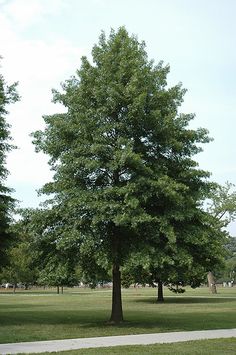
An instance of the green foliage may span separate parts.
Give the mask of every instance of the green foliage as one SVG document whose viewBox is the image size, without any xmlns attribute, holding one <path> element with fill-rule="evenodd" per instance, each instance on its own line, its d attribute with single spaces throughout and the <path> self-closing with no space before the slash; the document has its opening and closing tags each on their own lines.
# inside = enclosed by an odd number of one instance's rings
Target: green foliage
<svg viewBox="0 0 236 355">
<path fill-rule="evenodd" d="M 234 184 L 227 182 L 226 182 L 225 186 L 220 185 L 216 184 L 215 185 L 214 189 L 212 189 L 210 194 L 209 195 L 208 211 L 213 215 L 220 221 L 222 222 L 222 226 L 226 227 L 229 223 L 234 221 L 236 218 L 236 191 L 234 190 L 235 186 Z"/>
<path fill-rule="evenodd" d="M 72 286 L 78 283 L 78 281 L 76 278 L 74 270 L 69 267 L 71 266 L 67 264 L 69 263 L 59 263 L 58 260 L 52 258 L 48 264 L 40 271 L 39 276 L 38 282 L 40 285 L 61 286 Z"/>
<path fill-rule="evenodd" d="M 207 209 L 210 214 L 217 219 L 218 224 L 224 231 L 226 236 L 224 245 L 222 248 L 224 251 L 224 256 L 226 260 L 224 265 L 219 269 L 214 270 L 217 278 L 218 282 L 222 282 L 226 281 L 230 279 L 233 280 L 235 276 L 233 272 L 234 271 L 233 262 L 231 263 L 228 259 L 234 258 L 236 251 L 236 239 L 231 237 L 225 228 L 232 222 L 235 221 L 236 215 L 236 191 L 234 190 L 235 186 L 234 184 L 228 182 L 223 186 L 216 184 L 212 188 L 208 197 L 208 204 Z"/>
<path fill-rule="evenodd" d="M 25 223 L 21 220 L 11 225 L 10 230 L 13 235 L 14 235 L 14 239 L 11 244 L 7 251 L 7 256 L 9 261 L 7 266 L 3 268 L 1 275 L 2 280 L 9 282 L 16 285 L 18 283 L 24 284 L 26 288 L 30 284 L 35 284 L 37 280 L 38 276 L 38 271 L 34 264 L 34 259 L 35 251 L 32 247 L 32 240 L 25 227 Z"/>
<path fill-rule="evenodd" d="M 199 211 L 199 218 L 191 221 L 175 225 L 175 230 L 176 242 L 170 244 L 167 238 L 163 239 L 159 242 L 152 243 L 152 247 L 148 246 L 138 253 L 134 253 L 124 267 L 123 276 L 123 284 L 125 285 L 137 282 L 143 284 L 147 283 L 153 286 L 160 282 L 168 287 L 172 292 L 181 292 L 184 286 L 189 285 L 193 288 L 199 287 L 205 280 L 207 272 L 212 269 L 216 271 L 221 270 L 224 264 L 225 251 L 223 246 L 226 239 L 225 233 L 221 229 L 216 219 L 207 213 Z"/>
<path fill-rule="evenodd" d="M 231 257 L 236 256 L 236 238 L 234 237 L 232 237 L 228 236 L 227 241 L 225 246 L 228 253 L 228 256 Z"/>
<path fill-rule="evenodd" d="M 130 36 L 122 26 L 116 33 L 113 29 L 107 39 L 103 32 L 92 51 L 93 63 L 83 56 L 81 67 L 74 76 L 62 85 L 63 92 L 54 91 L 54 102 L 64 104 L 67 112 L 44 117 L 46 128 L 33 134 L 36 150 L 50 155 L 50 165 L 54 173 L 53 182 L 46 184 L 41 191 L 52 197 L 46 205 L 47 209 L 41 215 L 43 220 L 38 231 L 38 238 L 48 245 L 48 254 L 53 250 L 77 250 L 80 260 L 91 259 L 82 266 L 93 277 L 95 268 L 91 266 L 91 260 L 95 260 L 95 266 L 109 271 L 113 265 L 119 269 L 133 252 L 140 251 L 146 245 L 162 246 L 166 256 L 171 249 L 176 256 L 178 234 L 179 249 L 188 256 L 188 245 L 198 245 L 198 238 L 195 232 L 193 237 L 186 232 L 186 224 L 189 231 L 198 224 L 198 213 L 202 200 L 210 187 L 206 180 L 210 174 L 199 169 L 192 156 L 201 151 L 199 144 L 209 142 L 209 138 L 205 129 L 189 129 L 189 122 L 194 118 L 193 114 L 180 114 L 178 110 L 183 100 L 185 92 L 180 83 L 172 87 L 167 87 L 167 78 L 169 67 L 160 62 L 156 65 L 148 60 L 144 43 L 139 43 L 135 36 Z M 207 243 L 207 233 L 204 233 L 202 244 Z M 183 249 L 180 244 L 187 244 Z"/>
<path fill-rule="evenodd" d="M 77 262 L 76 254 L 76 250 L 72 244 L 69 248 L 65 240 L 60 240 L 60 235 L 52 229 L 47 231 L 47 238 L 43 238 L 46 229 L 48 225 L 48 221 L 52 218 L 55 218 L 54 211 L 50 210 L 51 211 L 36 209 L 26 209 L 21 211 L 21 219 L 18 223 L 18 227 L 27 237 L 29 242 L 28 246 L 31 257 L 30 265 L 31 269 L 37 271 L 37 281 L 40 285 L 61 286 L 69 286 L 77 284 L 78 282 L 75 271 L 75 267 Z M 57 219 L 59 224 L 61 219 Z"/>
<path fill-rule="evenodd" d="M 236 281 L 236 256 L 229 258 L 225 261 L 224 269 L 223 267 L 216 275 L 217 281 L 219 283 L 227 282 L 226 283 L 233 281 L 234 285 Z"/>
<path fill-rule="evenodd" d="M 13 236 L 9 230 L 9 225 L 11 221 L 11 212 L 14 205 L 14 200 L 10 196 L 11 189 L 5 186 L 4 182 L 5 182 L 8 172 L 5 165 L 6 161 L 6 155 L 13 147 L 10 143 L 10 135 L 9 126 L 6 120 L 7 111 L 6 108 L 7 105 L 14 102 L 18 100 L 19 98 L 16 91 L 16 83 L 10 86 L 7 86 L 2 75 L 0 73 L 0 267 L 6 263 L 7 259 L 5 252 L 9 243 Z"/>
</svg>

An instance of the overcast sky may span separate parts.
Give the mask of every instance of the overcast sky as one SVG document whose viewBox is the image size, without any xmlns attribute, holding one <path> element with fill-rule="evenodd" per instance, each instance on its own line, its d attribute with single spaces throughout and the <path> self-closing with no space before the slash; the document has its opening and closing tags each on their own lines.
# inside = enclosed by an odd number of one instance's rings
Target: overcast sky
<svg viewBox="0 0 236 355">
<path fill-rule="evenodd" d="M 19 81 L 18 90 L 22 100 L 9 108 L 8 122 L 12 125 L 12 136 L 18 148 L 9 154 L 7 165 L 10 172 L 8 185 L 15 189 L 15 197 L 20 200 L 23 207 L 34 207 L 38 205 L 39 200 L 35 191 L 52 178 L 47 163 L 47 158 L 35 152 L 29 136 L 31 132 L 44 127 L 42 116 L 58 112 L 62 108 L 51 103 L 51 88 L 60 88 L 60 83 L 71 76 L 80 65 L 80 59 L 83 54 L 89 56 L 93 45 L 97 43 L 100 32 L 104 29 L 108 34 L 111 27 L 115 29 L 124 25 L 130 33 L 137 34 L 140 41 L 145 40 L 149 57 L 156 62 L 160 60 L 170 64 L 171 70 L 169 77 L 169 84 L 175 84 L 181 81 L 184 87 L 188 89 L 182 111 L 196 113 L 194 127 L 206 127 L 215 141 L 204 146 L 204 152 L 197 157 L 200 167 L 212 172 L 212 180 L 222 183 L 229 181 L 236 184 L 236 168 L 235 164 L 236 144 L 235 140 L 236 124 L 236 108 L 235 104 L 236 92 L 236 48 L 235 44 L 236 32 L 236 0 L 228 0 L 89 0 L 0 0 L 0 55 L 4 57 L 1 63 L 1 71 L 8 83 Z M 236 228 L 232 228 L 232 232 L 236 235 Z"/>
</svg>

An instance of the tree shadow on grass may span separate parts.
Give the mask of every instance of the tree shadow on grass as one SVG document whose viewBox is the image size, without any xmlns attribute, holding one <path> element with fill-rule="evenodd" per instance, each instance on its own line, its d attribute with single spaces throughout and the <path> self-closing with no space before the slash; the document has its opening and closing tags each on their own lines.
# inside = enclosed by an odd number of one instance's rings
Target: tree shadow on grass
<svg viewBox="0 0 236 355">
<path fill-rule="evenodd" d="M 154 298 L 149 298 L 135 299 L 130 302 L 141 303 L 156 304 L 160 305 L 163 304 L 199 304 L 204 303 L 209 304 L 214 303 L 221 303 L 236 302 L 236 299 L 232 298 L 225 298 L 197 297 L 170 297 L 164 298 L 164 302 L 157 302 L 157 298 L 153 297 Z"/>
<path fill-rule="evenodd" d="M 1 326 L 35 324 L 44 325 L 68 325 L 79 324 L 79 325 L 96 323 L 101 324 L 107 320 L 106 317 L 104 320 L 104 311 L 94 311 L 90 312 L 87 310 L 81 310 L 77 311 L 69 310 L 54 310 L 42 309 L 46 306 L 43 306 L 41 310 L 32 310 L 30 304 L 28 311 L 26 305 L 25 310 L 17 312 L 17 308 L 15 312 L 2 312 L 1 317 Z"/>
<path fill-rule="evenodd" d="M 44 291 L 39 292 L 23 291 L 16 291 L 15 293 L 11 291 L 9 292 L 6 291 L 2 292 L 0 290 L 0 297 L 8 296 L 12 297 L 25 296 L 57 296 L 57 292 L 54 291 L 50 292 L 42 292 Z"/>
<path fill-rule="evenodd" d="M 110 313 L 108 310 L 85 310 L 67 311 L 61 310 L 53 311 L 49 310 L 41 311 L 37 310 L 31 311 L 11 312 L 5 317 L 1 318 L 0 327 L 0 342 L 14 342 L 29 341 L 78 338 L 132 334 L 155 333 L 212 329 L 235 328 L 235 318 L 230 310 L 225 313 L 217 313 L 214 309 L 206 314 L 203 306 L 201 311 L 195 312 L 189 309 L 189 312 L 183 313 L 175 307 L 169 313 L 150 310 L 145 311 L 145 306 L 140 308 L 140 312 L 137 310 L 124 310 L 125 321 L 117 325 L 111 325 L 107 323 Z"/>
<path fill-rule="evenodd" d="M 0 306 L 0 312 L 4 312 L 2 313 L 8 312 L 8 310 L 15 310 L 17 311 L 19 309 L 28 309 L 28 310 L 32 308 L 43 308 L 47 307 L 49 308 L 53 305 L 48 304 L 44 305 L 36 304 L 29 304 L 31 305 L 25 304 L 11 304 L 5 303 L 1 305 Z"/>
<path fill-rule="evenodd" d="M 158 333 L 165 332 L 185 331 L 200 330 L 214 329 L 231 328 L 235 328 L 235 321 L 233 316 L 229 317 L 229 314 L 218 314 L 214 311 L 206 315 L 203 309 L 202 312 L 189 312 L 184 314 L 176 313 L 162 314 L 147 312 L 144 317 L 143 314 L 128 312 L 124 312 L 125 321 L 119 324 L 114 325 L 93 321 L 95 322 L 80 324 L 83 329 L 89 328 L 91 329 L 99 327 L 101 332 L 109 330 L 114 331 L 114 335 L 123 334 L 136 334 L 154 332 Z"/>
<path fill-rule="evenodd" d="M 16 312 L 10 312 L 1 317 L 1 326 L 39 324 L 40 326 L 45 325 L 77 325 L 80 327 L 113 327 L 107 323 L 109 318 L 110 312 L 103 310 L 92 310 L 90 313 L 89 310 L 69 310 L 32 310 Z M 217 313 L 215 309 L 213 309 L 206 314 L 204 308 L 201 311 L 193 312 L 190 309 L 189 312 L 183 313 L 175 308 L 170 312 L 165 312 L 156 310 L 156 312 L 152 309 L 145 310 L 144 308 L 140 307 L 140 312 L 137 310 L 124 310 L 124 316 L 127 321 L 118 325 L 118 327 L 122 327 L 142 325 L 142 327 L 149 327 L 160 325 L 164 323 L 172 323 L 176 321 L 178 324 L 183 323 L 191 323 L 198 320 L 207 321 L 213 318 L 224 318 L 230 315 L 233 317 L 232 311 L 228 310 L 225 314 Z"/>
</svg>

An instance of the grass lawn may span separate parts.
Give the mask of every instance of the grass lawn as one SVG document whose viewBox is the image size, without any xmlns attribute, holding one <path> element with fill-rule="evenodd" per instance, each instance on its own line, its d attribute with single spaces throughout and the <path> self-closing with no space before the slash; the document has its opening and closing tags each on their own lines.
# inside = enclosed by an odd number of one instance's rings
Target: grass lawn
<svg viewBox="0 0 236 355">
<path fill-rule="evenodd" d="M 159 355 L 222 355 L 235 355 L 236 343 L 236 338 L 230 338 L 228 339 L 205 340 L 197 341 L 192 341 L 180 343 L 164 344 L 149 345 L 141 346 L 122 346 L 106 348 L 101 348 L 85 349 L 70 351 L 44 353 L 39 354 L 44 355 L 48 354 L 53 355 L 88 355 L 101 354 L 110 355 L 117 354 L 142 355 L 146 354 Z"/>
<path fill-rule="evenodd" d="M 149 333 L 173 331 L 236 328 L 236 288 L 220 288 L 217 295 L 210 295 L 208 289 L 202 288 L 194 290 L 187 289 L 186 294 L 175 296 L 165 290 L 166 300 L 163 305 L 156 303 L 156 289 L 148 288 L 123 290 L 123 305 L 125 322 L 117 327 L 106 324 L 110 316 L 111 300 L 111 290 L 94 291 L 77 289 L 67 289 L 63 295 L 57 295 L 53 293 L 45 293 L 21 292 L 14 294 L 0 291 L 0 343 L 46 340 L 55 339 L 87 337 L 115 335 Z"/>
</svg>

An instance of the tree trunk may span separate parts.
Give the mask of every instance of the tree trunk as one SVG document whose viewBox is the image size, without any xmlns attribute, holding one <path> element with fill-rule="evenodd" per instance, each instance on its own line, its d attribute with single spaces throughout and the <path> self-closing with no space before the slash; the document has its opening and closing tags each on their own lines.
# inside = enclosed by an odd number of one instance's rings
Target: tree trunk
<svg viewBox="0 0 236 355">
<path fill-rule="evenodd" d="M 62 285 L 61 287 L 61 293 L 63 294 L 64 293 L 64 289 Z"/>
<path fill-rule="evenodd" d="M 217 292 L 215 281 L 215 279 L 213 274 L 210 270 L 210 272 L 208 272 L 207 276 L 209 288 L 212 294 L 216 294 Z"/>
<path fill-rule="evenodd" d="M 159 280 L 158 283 L 158 293 L 157 302 L 164 302 L 163 291 L 163 285 L 162 281 Z"/>
<path fill-rule="evenodd" d="M 112 274 L 113 278 L 112 299 L 112 310 L 110 320 L 111 323 L 119 323 L 123 321 L 122 298 L 121 300 L 121 275 L 119 265 L 116 263 L 114 263 L 113 266 Z"/>
<path fill-rule="evenodd" d="M 57 286 L 57 294 L 59 294 L 59 286 Z"/>
<path fill-rule="evenodd" d="M 13 287 L 13 293 L 17 292 L 16 291 L 16 284 L 14 282 Z"/>
</svg>

